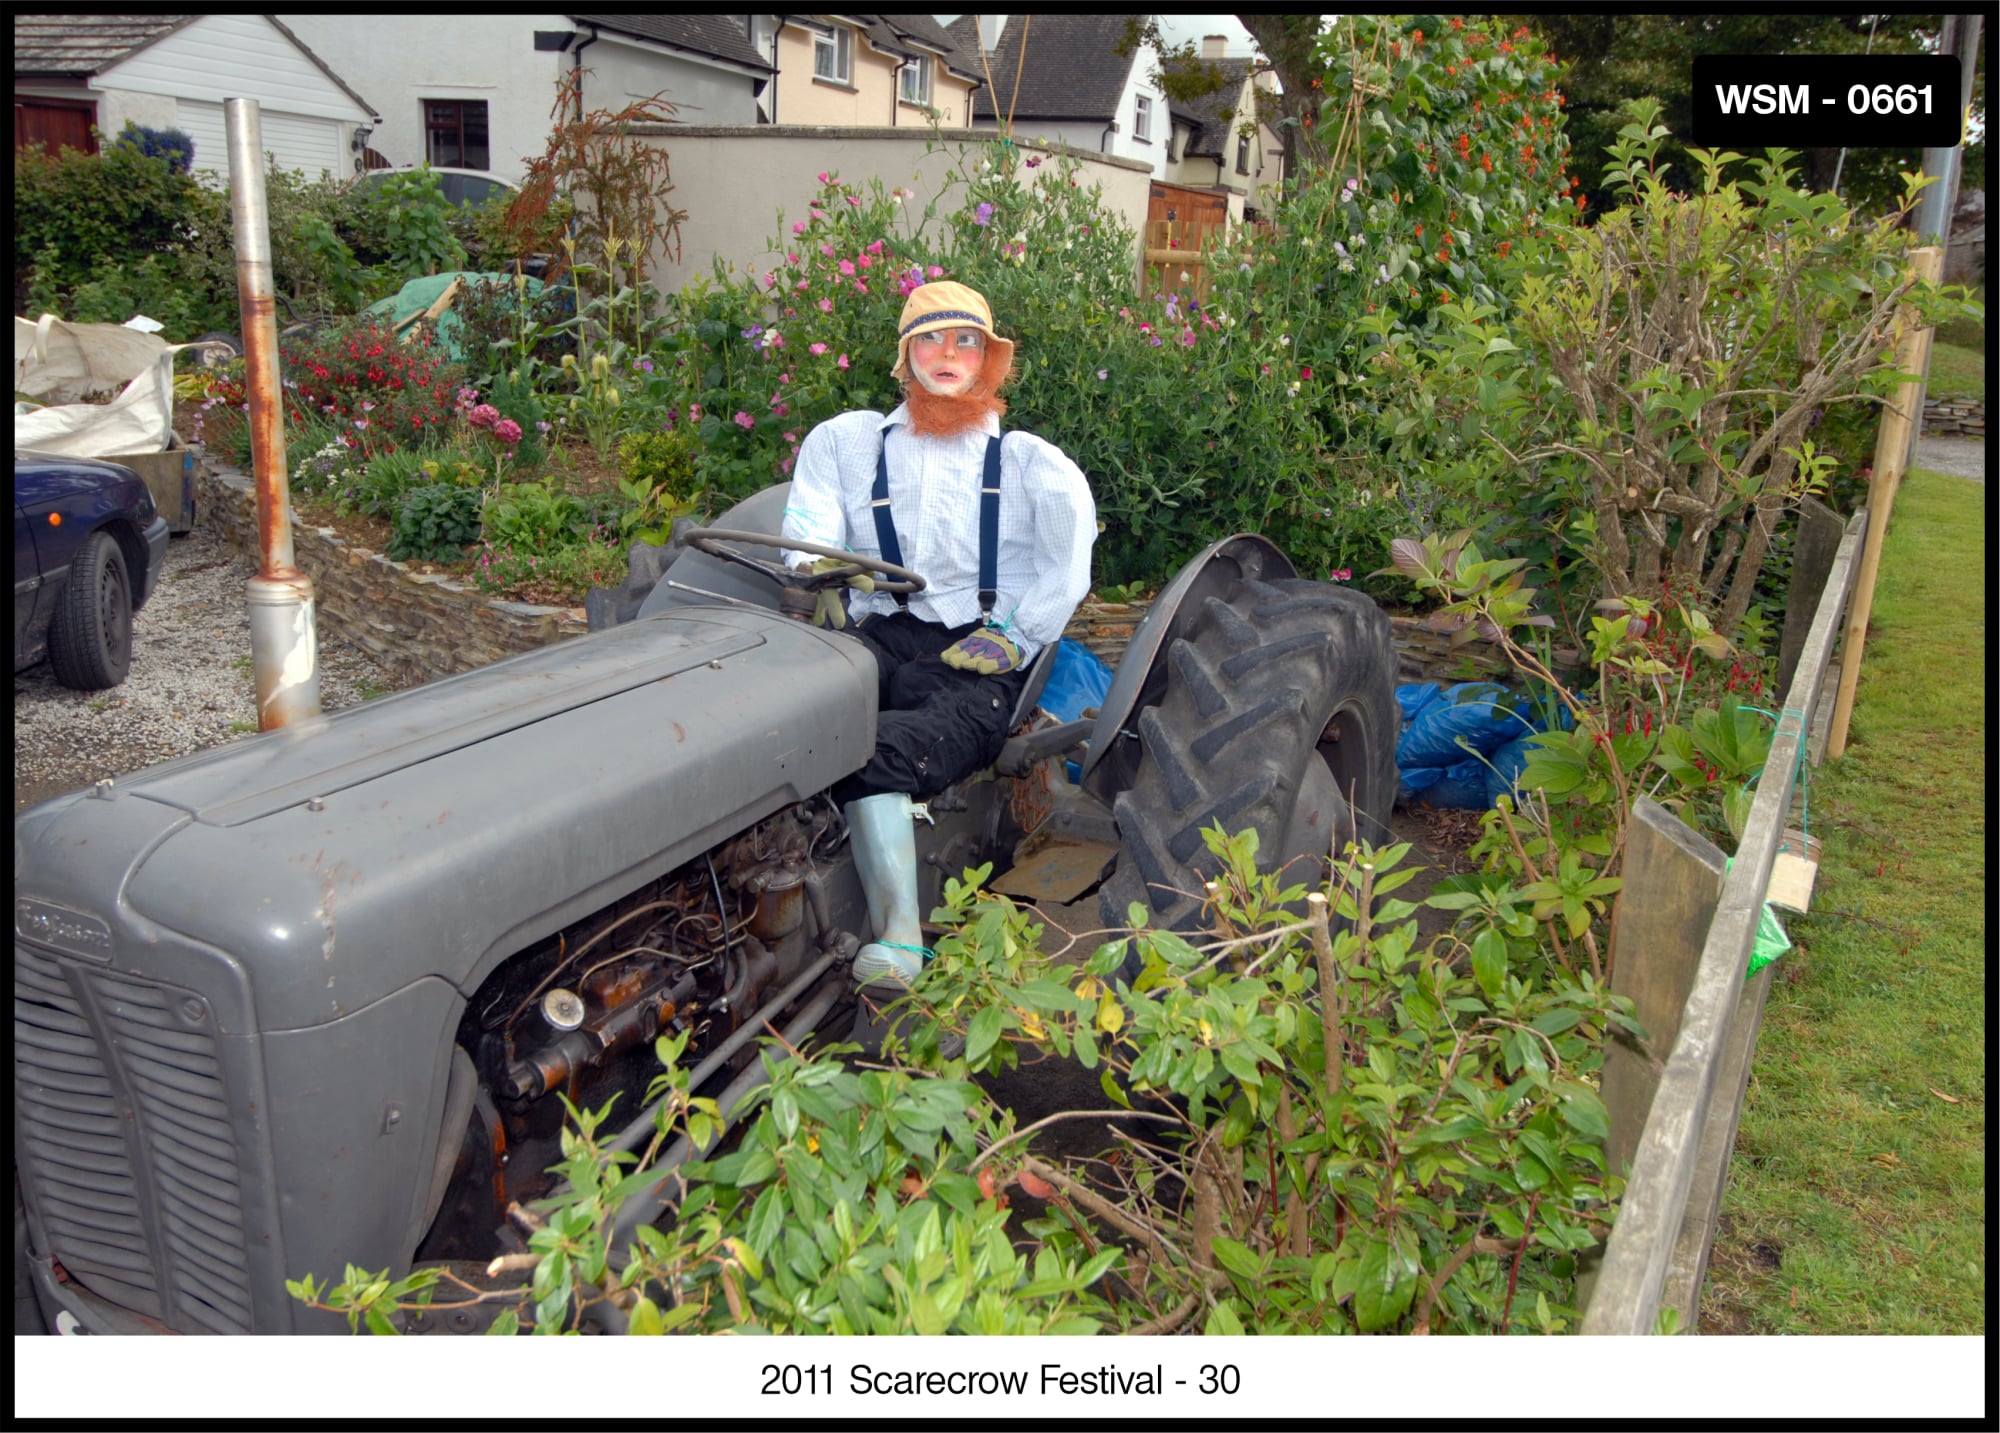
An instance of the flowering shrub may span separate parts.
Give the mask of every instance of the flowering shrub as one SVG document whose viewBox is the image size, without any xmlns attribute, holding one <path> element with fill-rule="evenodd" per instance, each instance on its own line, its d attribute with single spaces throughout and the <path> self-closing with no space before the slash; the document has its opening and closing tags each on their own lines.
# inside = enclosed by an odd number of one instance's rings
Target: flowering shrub
<svg viewBox="0 0 2000 1433">
<path fill-rule="evenodd" d="M 326 418 L 351 429 L 358 445 L 369 455 L 391 447 L 415 445 L 444 435 L 456 415 L 456 396 L 462 384 L 463 368 L 445 359 L 426 330 L 407 343 L 373 320 L 363 318 L 332 325 L 314 334 L 281 341 L 280 353 L 287 421 Z"/>
</svg>

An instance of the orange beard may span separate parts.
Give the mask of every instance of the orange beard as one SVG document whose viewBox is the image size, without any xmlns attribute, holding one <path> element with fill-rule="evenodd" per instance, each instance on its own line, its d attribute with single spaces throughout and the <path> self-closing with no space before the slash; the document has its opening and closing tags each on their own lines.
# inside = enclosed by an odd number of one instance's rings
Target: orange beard
<svg viewBox="0 0 2000 1433">
<path fill-rule="evenodd" d="M 1006 400 L 998 396 L 997 390 L 1012 376 L 1011 361 L 1006 368 L 990 378 L 984 372 L 972 391 L 962 395 L 944 395 L 933 393 L 913 376 L 905 385 L 905 399 L 911 414 L 911 431 L 918 436 L 950 437 L 983 426 L 986 414 L 1003 417 L 1008 407 Z"/>
</svg>

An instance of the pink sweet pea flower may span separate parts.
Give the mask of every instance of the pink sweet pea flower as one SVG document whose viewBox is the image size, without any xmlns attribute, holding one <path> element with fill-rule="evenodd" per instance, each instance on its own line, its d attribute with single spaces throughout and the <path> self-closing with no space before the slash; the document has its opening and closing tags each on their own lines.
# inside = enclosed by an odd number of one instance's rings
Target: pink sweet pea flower
<svg viewBox="0 0 2000 1433">
<path fill-rule="evenodd" d="M 854 276 L 857 271 L 853 262 L 849 260 L 844 259 L 839 262 L 838 268 L 842 275 L 850 277 Z"/>
<path fill-rule="evenodd" d="M 792 231 L 795 235 L 804 234 L 807 229 L 807 224 L 801 220 L 793 224 Z"/>
<path fill-rule="evenodd" d="M 837 367 L 842 370 L 847 370 L 850 366 L 848 355 L 841 353 L 837 360 Z"/>
<path fill-rule="evenodd" d="M 820 171 L 817 176 L 818 182 L 824 185 L 829 183 L 829 173 L 826 171 Z"/>
<path fill-rule="evenodd" d="M 733 421 L 746 430 L 754 428 L 754 421 L 747 412 L 739 410 L 734 416 Z"/>
<path fill-rule="evenodd" d="M 945 271 L 939 266 L 933 265 L 928 268 L 927 272 L 929 278 L 935 280 L 943 277 Z"/>
<path fill-rule="evenodd" d="M 813 356 L 822 356 L 827 350 L 827 344 L 816 342 L 809 346 L 809 353 Z"/>
<path fill-rule="evenodd" d="M 872 266 L 872 260 L 868 255 L 864 254 L 857 257 L 857 262 L 859 267 L 864 269 Z"/>
<path fill-rule="evenodd" d="M 833 304 L 831 300 L 827 298 L 823 298 L 817 302 L 819 307 L 822 312 L 831 312 L 833 308 Z"/>
<path fill-rule="evenodd" d="M 1313 375 L 1312 370 L 1310 366 L 1303 366 L 1301 369 L 1301 376 L 1302 380 L 1311 380 Z"/>
</svg>

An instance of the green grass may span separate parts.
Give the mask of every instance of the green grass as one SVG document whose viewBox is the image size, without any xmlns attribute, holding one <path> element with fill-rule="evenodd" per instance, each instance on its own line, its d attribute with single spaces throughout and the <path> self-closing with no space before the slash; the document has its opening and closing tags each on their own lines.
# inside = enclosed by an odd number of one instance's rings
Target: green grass
<svg viewBox="0 0 2000 1433">
<path fill-rule="evenodd" d="M 1985 486 L 1917 471 L 1903 486 L 1883 558 L 1847 751 L 1812 774 L 1809 825 L 1826 841 L 1811 914 L 1786 921 L 1798 947 L 1781 961 L 1767 1007 L 1704 1298 L 1702 1329 L 1754 1333 L 1984 1334 L 1986 1282 L 1985 1067 Z"/>
<path fill-rule="evenodd" d="M 1983 348 L 1973 348 L 1933 341 L 1926 394 L 1932 398 L 1982 398 L 1985 391 L 1985 358 Z"/>
</svg>

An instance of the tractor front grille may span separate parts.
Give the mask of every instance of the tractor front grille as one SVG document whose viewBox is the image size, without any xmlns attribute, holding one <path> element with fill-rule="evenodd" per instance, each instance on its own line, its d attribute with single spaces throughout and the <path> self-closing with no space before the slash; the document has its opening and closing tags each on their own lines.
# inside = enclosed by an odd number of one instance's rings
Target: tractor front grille
<svg viewBox="0 0 2000 1433">
<path fill-rule="evenodd" d="M 16 943 L 14 1015 L 17 1140 L 24 1191 L 39 1213 L 52 1253 L 78 1282 L 100 1296 L 185 1332 L 249 1332 L 251 1308 L 237 1148 L 228 1116 L 225 1079 L 207 1016 L 193 994 L 53 956 Z"/>
</svg>

